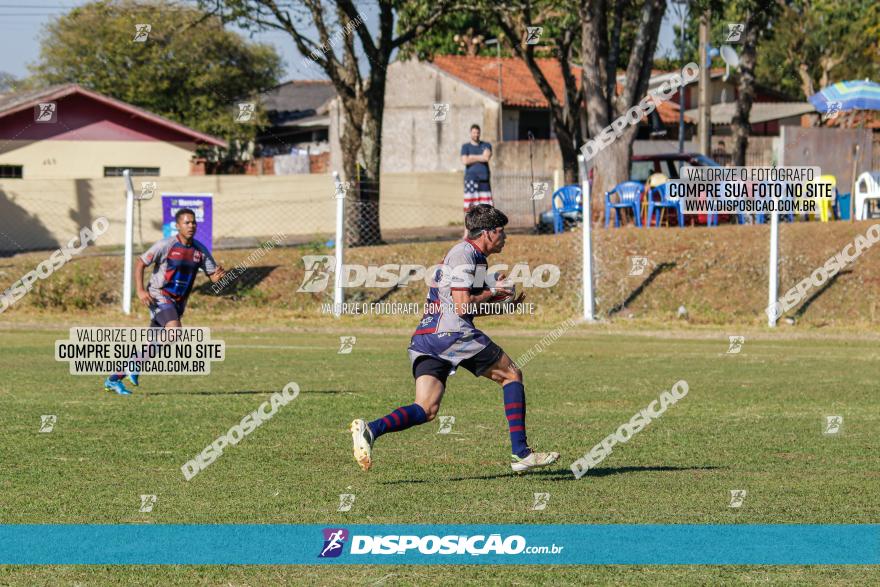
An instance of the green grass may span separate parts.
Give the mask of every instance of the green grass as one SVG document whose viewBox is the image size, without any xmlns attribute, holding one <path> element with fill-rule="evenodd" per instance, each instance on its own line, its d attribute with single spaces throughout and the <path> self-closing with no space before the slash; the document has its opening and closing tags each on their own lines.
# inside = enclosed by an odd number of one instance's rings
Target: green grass
<svg viewBox="0 0 880 587">
<path fill-rule="evenodd" d="M 0 523 L 860 523 L 880 523 L 878 353 L 875 339 L 747 335 L 741 355 L 728 355 L 725 332 L 681 332 L 646 335 L 600 332 L 580 327 L 564 335 L 525 367 L 530 443 L 563 454 L 558 468 L 518 478 L 508 468 L 509 445 L 499 388 L 462 370 L 451 378 L 440 414 L 456 416 L 454 435 L 437 435 L 437 422 L 378 440 L 373 471 L 363 475 L 352 460 L 347 424 L 353 417 L 375 418 L 412 401 L 413 389 L 406 352 L 409 330 L 363 331 L 351 355 L 336 354 L 342 330 L 244 332 L 215 327 L 213 337 L 226 340 L 228 357 L 206 377 L 146 377 L 131 398 L 102 393 L 100 377 L 67 375 L 67 365 L 53 361 L 53 341 L 67 336 L 66 330 L 3 330 L 0 336 Z M 661 583 L 665 584 L 762 583 L 866 584 L 880 580 L 876 567 L 839 567 L 348 567 L 0 567 L 0 584 L 370 584 L 506 584 Z M 690 394 L 582 479 L 576 481 L 567 466 L 681 378 L 689 382 Z M 179 467 L 290 380 L 300 384 L 301 395 L 188 483 Z M 545 334 L 499 330 L 495 340 L 516 358 Z M 824 415 L 843 415 L 844 435 L 835 438 L 820 434 Z M 552 500 L 545 511 L 530 511 L 533 492 L 549 492 Z M 749 491 L 742 509 L 728 508 L 731 488 Z M 351 512 L 336 512 L 340 492 L 358 496 Z M 141 493 L 159 496 L 153 513 L 139 513 Z M 42 414 L 58 415 L 54 432 L 38 433 Z"/>
</svg>

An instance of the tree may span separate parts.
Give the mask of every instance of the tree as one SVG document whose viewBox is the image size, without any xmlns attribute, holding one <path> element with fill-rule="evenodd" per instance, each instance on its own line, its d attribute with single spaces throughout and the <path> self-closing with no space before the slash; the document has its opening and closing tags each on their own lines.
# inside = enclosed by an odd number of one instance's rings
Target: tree
<svg viewBox="0 0 880 587">
<path fill-rule="evenodd" d="M 216 4 L 216 11 L 222 12 L 224 20 L 237 22 L 247 28 L 280 30 L 289 35 L 301 55 L 306 56 L 329 77 L 338 95 L 344 123 L 340 140 L 343 159 L 343 178 L 353 184 L 346 197 L 347 215 L 350 220 L 348 234 L 349 245 L 368 245 L 381 243 L 381 229 L 379 215 L 380 175 L 382 149 L 381 140 L 387 70 L 393 52 L 429 30 L 452 4 L 452 0 L 420 1 L 417 6 L 419 18 L 411 26 L 394 36 L 395 14 L 404 2 L 400 0 L 378 0 L 378 33 L 375 40 L 365 21 L 351 0 L 297 0 L 286 2 L 265 0 L 201 0 L 204 5 Z M 311 25 L 315 28 L 317 39 L 310 38 L 306 32 Z M 365 60 L 362 73 L 355 42 Z"/>
<path fill-rule="evenodd" d="M 739 67 L 736 110 L 731 122 L 731 129 L 734 145 L 733 156 L 734 166 L 746 166 L 746 155 L 751 128 L 750 114 L 755 94 L 755 69 L 757 58 L 757 48 L 760 41 L 769 38 L 772 34 L 771 23 L 775 15 L 777 5 L 759 0 L 737 0 L 728 5 L 728 13 L 734 21 L 745 25 L 742 41 L 743 46 Z"/>
<path fill-rule="evenodd" d="M 486 46 L 485 41 L 498 38 L 503 34 L 493 21 L 487 18 L 481 4 L 481 8 L 476 10 L 458 10 L 447 13 L 425 34 L 419 35 L 400 49 L 398 56 L 401 60 L 415 58 L 426 62 L 437 55 L 497 55 L 496 46 Z M 423 7 L 418 3 L 404 3 L 398 15 L 397 30 L 407 30 L 425 16 Z M 502 55 L 509 56 L 509 51 L 502 45 Z"/>
<path fill-rule="evenodd" d="M 558 142 L 562 159 L 565 184 L 578 184 L 578 149 L 583 142 L 583 134 L 581 125 L 583 97 L 583 91 L 578 85 L 576 76 L 572 69 L 578 35 L 580 31 L 574 6 L 567 6 L 565 1 L 532 2 L 527 0 L 508 4 L 491 5 L 498 25 L 504 32 L 514 52 L 525 64 L 549 106 L 553 130 Z M 564 96 L 557 96 L 537 61 L 535 51 L 537 44 L 524 43 L 529 29 L 538 26 L 543 27 L 542 36 L 552 41 L 556 60 L 564 82 Z"/>
<path fill-rule="evenodd" d="M 630 50 L 621 93 L 616 92 L 616 70 L 622 56 L 622 33 L 627 2 L 615 2 L 610 12 L 605 0 L 580 0 L 579 12 L 581 27 L 583 89 L 585 98 L 589 135 L 595 138 L 617 118 L 624 114 L 644 97 L 647 91 L 661 23 L 666 7 L 666 0 L 644 0 L 634 26 L 635 34 Z M 615 185 L 629 178 L 629 166 L 637 125 L 627 125 L 613 142 L 596 153 L 593 166 L 595 170 L 592 191 L 596 202 Z M 594 209 L 598 212 L 599 206 L 594 204 Z M 607 21 L 610 13 L 611 27 Z"/>
<path fill-rule="evenodd" d="M 834 0 L 777 0 L 779 26 L 775 27 L 773 37 L 762 43 L 758 54 L 756 70 L 757 79 L 763 84 L 791 95 L 800 94 L 805 100 L 818 91 L 836 81 L 880 77 L 880 6 L 874 0 L 853 0 L 845 2 Z"/>
<path fill-rule="evenodd" d="M 74 83 L 140 107 L 200 131 L 228 139 L 233 149 L 237 145 L 241 148 L 254 138 L 258 125 L 235 123 L 234 103 L 241 100 L 255 101 L 257 91 L 277 85 L 282 62 L 273 47 L 244 41 L 239 35 L 225 30 L 221 21 L 197 9 L 161 0 L 146 3 L 129 0 L 101 0 L 75 8 L 48 25 L 42 35 L 39 62 L 31 68 L 36 81 L 44 85 Z M 144 42 L 135 42 L 136 25 L 148 23 L 151 28 Z"/>
<path fill-rule="evenodd" d="M 17 83 L 17 79 L 13 75 L 3 71 L 0 71 L 0 94 L 11 91 L 15 88 Z"/>
<path fill-rule="evenodd" d="M 428 35 L 420 36 L 412 45 L 411 51 L 421 58 L 429 58 L 436 54 L 465 53 L 455 42 L 461 31 L 475 27 L 478 50 L 486 53 L 481 42 L 488 36 L 501 39 L 504 54 L 512 54 L 522 59 L 549 106 L 553 131 L 559 144 L 566 183 L 578 183 L 578 148 L 583 144 L 585 115 L 582 90 L 576 68 L 580 60 L 581 28 L 578 16 L 578 0 L 515 0 L 503 2 L 484 0 L 467 4 L 468 10 L 453 12 L 441 19 Z M 621 24 L 614 32 L 621 48 L 625 50 L 632 46 L 634 35 L 622 22 L 632 23 L 637 16 L 630 2 L 620 2 Z M 537 59 L 540 57 L 554 59 L 561 72 L 564 86 L 562 95 L 556 95 Z M 542 31 L 538 44 L 524 43 L 529 27 L 541 27 Z M 408 9 L 402 12 L 402 19 L 415 20 Z M 487 14 L 494 15 L 492 20 L 485 19 Z"/>
</svg>

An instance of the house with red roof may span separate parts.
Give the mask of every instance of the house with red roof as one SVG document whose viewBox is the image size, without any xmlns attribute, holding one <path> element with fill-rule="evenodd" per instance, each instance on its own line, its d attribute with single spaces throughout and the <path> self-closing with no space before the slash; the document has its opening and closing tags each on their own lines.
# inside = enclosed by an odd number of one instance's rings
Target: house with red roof
<svg viewBox="0 0 880 587">
<path fill-rule="evenodd" d="M 469 140 L 469 128 L 473 123 L 481 126 L 483 139 L 497 146 L 492 168 L 521 172 L 532 165 L 527 141 L 530 135 L 536 139 L 534 168 L 549 172 L 562 166 L 552 127 L 549 105 L 524 62 L 516 57 L 441 55 L 430 61 L 396 61 L 388 67 L 382 140 L 383 148 L 382 168 L 385 173 L 406 172 L 461 171 L 460 146 Z M 794 103 L 790 98 L 758 85 L 751 116 L 755 147 L 767 152 L 781 125 L 800 124 L 800 115 L 813 109 L 808 104 Z M 677 92 L 657 107 L 656 117 L 642 119 L 634 146 L 634 153 L 678 151 L 679 97 Z M 728 76 L 722 67 L 710 70 L 710 93 L 712 104 L 713 144 L 716 148 L 730 140 L 730 120 L 738 91 L 736 72 Z M 696 124 L 697 85 L 695 81 L 685 86 L 685 149 L 691 151 L 697 148 L 692 141 Z M 341 169 L 339 138 L 344 123 L 337 102 L 329 106 L 330 120 L 331 169 Z M 538 64 L 558 99 L 563 99 L 565 83 L 556 59 L 536 59 Z M 681 72 L 653 70 L 647 91 L 653 90 Z M 571 72 L 577 84 L 581 84 L 581 67 L 571 66 Z M 622 70 L 616 79 L 619 92 L 626 81 Z"/>
<path fill-rule="evenodd" d="M 185 176 L 191 174 L 191 162 L 196 149 L 201 145 L 227 148 L 226 142 L 127 103 L 74 84 L 65 84 L 34 91 L 0 94 L 0 179 L 66 179 L 120 176 L 124 169 L 132 169 L 135 176 Z"/>
<path fill-rule="evenodd" d="M 549 105 L 524 62 L 520 58 L 504 57 L 448 55 L 435 57 L 432 61 L 396 61 L 388 69 L 383 126 L 383 172 L 461 171 L 460 146 L 469 140 L 469 129 L 472 124 L 481 125 L 482 139 L 495 145 L 501 142 L 527 141 L 530 135 L 558 154 L 551 122 Z M 330 125 L 331 167 L 341 169 L 339 137 L 344 124 L 337 104 L 332 104 Z M 553 59 L 537 59 L 537 63 L 560 101 L 564 95 L 564 81 L 557 61 Z M 658 112 L 662 125 L 678 129 L 678 104 L 667 102 L 660 105 Z M 579 87 L 581 81 L 581 69 L 573 66 L 571 72 Z M 646 119 L 642 134 L 649 139 L 650 129 Z"/>
</svg>

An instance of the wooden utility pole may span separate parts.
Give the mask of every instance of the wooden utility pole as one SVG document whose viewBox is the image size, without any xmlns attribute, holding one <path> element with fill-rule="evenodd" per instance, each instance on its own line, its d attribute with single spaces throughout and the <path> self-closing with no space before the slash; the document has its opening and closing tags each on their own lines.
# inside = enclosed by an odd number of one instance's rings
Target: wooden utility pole
<svg viewBox="0 0 880 587">
<path fill-rule="evenodd" d="M 699 53 L 700 65 L 698 106 L 699 110 L 698 122 L 699 142 L 700 153 L 711 158 L 711 98 L 710 77 L 711 61 L 708 54 L 710 13 L 708 10 L 702 13 L 699 26 Z"/>
</svg>

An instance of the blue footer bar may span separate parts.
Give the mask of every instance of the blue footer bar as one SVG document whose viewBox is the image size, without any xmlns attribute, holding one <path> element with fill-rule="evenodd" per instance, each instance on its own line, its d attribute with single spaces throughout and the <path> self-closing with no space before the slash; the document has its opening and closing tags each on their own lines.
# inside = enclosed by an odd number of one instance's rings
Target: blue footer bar
<svg viewBox="0 0 880 587">
<path fill-rule="evenodd" d="M 0 525 L 0 564 L 276 564 L 510 564 L 753 565 L 880 564 L 880 524 L 860 525 L 398 525 L 351 525 L 339 526 L 309 525 Z"/>
</svg>

